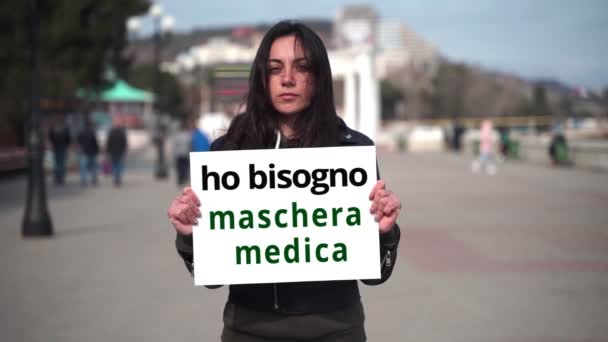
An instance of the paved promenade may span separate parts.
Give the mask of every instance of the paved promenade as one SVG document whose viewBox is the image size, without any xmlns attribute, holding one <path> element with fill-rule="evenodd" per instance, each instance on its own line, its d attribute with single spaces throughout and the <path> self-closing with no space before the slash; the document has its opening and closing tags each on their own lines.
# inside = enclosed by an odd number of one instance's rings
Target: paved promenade
<svg viewBox="0 0 608 342">
<path fill-rule="evenodd" d="M 496 176 L 471 173 L 469 162 L 465 157 L 447 154 L 400 154 L 381 152 L 379 158 L 381 173 L 391 189 L 398 193 L 404 204 L 404 212 L 399 222 L 403 230 L 398 262 L 392 278 L 385 285 L 374 287 L 361 286 L 370 341 L 477 342 L 589 342 L 608 341 L 608 174 L 517 163 L 502 164 Z M 80 188 L 76 175 L 71 175 L 65 188 L 48 187 L 50 209 L 56 234 L 52 239 L 21 239 L 20 228 L 25 200 L 25 177 L 16 176 L 0 179 L 0 334 L 3 341 L 55 341 L 59 342 L 134 341 L 218 341 L 221 327 L 221 315 L 228 289 L 211 290 L 195 287 L 173 247 L 174 234 L 166 219 L 166 208 L 178 190 L 173 181 L 154 182 L 149 161 L 131 161 L 123 188 L 115 189 L 105 177 L 98 188 Z"/>
</svg>

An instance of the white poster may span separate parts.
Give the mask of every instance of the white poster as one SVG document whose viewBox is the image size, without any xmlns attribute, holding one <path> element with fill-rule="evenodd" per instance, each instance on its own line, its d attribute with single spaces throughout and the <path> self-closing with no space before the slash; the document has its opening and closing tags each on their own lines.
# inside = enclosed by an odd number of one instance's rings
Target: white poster
<svg viewBox="0 0 608 342">
<path fill-rule="evenodd" d="M 377 179 L 375 146 L 345 147 L 205 152 L 190 153 L 191 186 L 201 202 L 202 215 L 193 229 L 195 285 L 212 285 L 362 279 L 380 278 L 379 241 L 378 225 L 369 211 L 371 203 L 368 197 Z"/>
</svg>

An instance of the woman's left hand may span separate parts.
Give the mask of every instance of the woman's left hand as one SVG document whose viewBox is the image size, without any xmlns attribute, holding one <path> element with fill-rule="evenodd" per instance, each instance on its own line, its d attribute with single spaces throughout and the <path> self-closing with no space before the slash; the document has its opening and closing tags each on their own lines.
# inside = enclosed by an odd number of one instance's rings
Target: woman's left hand
<svg viewBox="0 0 608 342">
<path fill-rule="evenodd" d="M 375 221 L 379 223 L 379 230 L 381 234 L 385 234 L 391 232 L 394 228 L 398 216 L 401 210 L 401 201 L 396 195 L 396 194 L 386 189 L 386 186 L 383 180 L 378 180 L 370 193 L 369 198 L 372 202 L 370 209 L 370 213 L 374 215 Z"/>
</svg>

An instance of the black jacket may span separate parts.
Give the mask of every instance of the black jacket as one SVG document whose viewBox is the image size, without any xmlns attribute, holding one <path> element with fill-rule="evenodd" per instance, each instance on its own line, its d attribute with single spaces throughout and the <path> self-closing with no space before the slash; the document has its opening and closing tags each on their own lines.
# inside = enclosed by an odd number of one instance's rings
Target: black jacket
<svg viewBox="0 0 608 342">
<path fill-rule="evenodd" d="M 106 149 L 107 153 L 113 158 L 122 158 L 126 152 L 127 148 L 127 138 L 125 129 L 121 127 L 115 127 L 110 130 L 108 135 Z"/>
<path fill-rule="evenodd" d="M 97 139 L 96 133 L 93 129 L 89 128 L 84 128 L 79 134 L 77 138 L 78 143 L 80 146 L 82 153 L 91 156 L 96 156 L 99 152 L 99 145 Z"/>
<path fill-rule="evenodd" d="M 52 146 L 53 151 L 60 152 L 66 151 L 71 142 L 71 135 L 69 129 L 65 126 L 61 127 L 54 127 L 50 129 L 49 136 L 49 140 Z"/>
<path fill-rule="evenodd" d="M 357 280 L 348 280 L 346 281 L 299 282 L 292 283 L 260 284 L 230 285 L 228 301 L 259 311 L 272 311 L 290 314 L 309 314 L 335 311 L 356 303 L 360 298 Z M 380 236 L 380 242 L 381 278 L 364 280 L 362 282 L 369 285 L 376 285 L 385 282 L 390 276 L 395 264 L 400 236 L 400 228 L 396 225 L 391 233 Z M 349 128 L 340 119 L 339 130 L 339 146 L 373 146 L 373 141 L 363 134 Z M 193 272 L 192 236 L 177 234 L 176 247 L 179 254 L 183 259 L 189 271 Z M 224 142 L 224 138 L 219 138 L 211 144 L 211 151 L 219 150 Z M 207 286 L 213 289 L 220 286 Z"/>
</svg>

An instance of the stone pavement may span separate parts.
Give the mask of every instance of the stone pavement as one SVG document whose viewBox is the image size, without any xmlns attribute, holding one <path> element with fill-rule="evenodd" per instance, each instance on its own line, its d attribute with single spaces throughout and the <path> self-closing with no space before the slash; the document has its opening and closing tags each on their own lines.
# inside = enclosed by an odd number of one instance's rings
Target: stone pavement
<svg viewBox="0 0 608 342">
<path fill-rule="evenodd" d="M 361 286 L 370 341 L 491 341 L 497 342 L 608 341 L 608 175 L 569 169 L 555 169 L 518 163 L 503 164 L 496 176 L 476 175 L 469 172 L 469 161 L 462 156 L 446 154 L 403 154 L 380 152 L 379 159 L 382 176 L 403 201 L 404 211 L 399 222 L 403 230 L 398 262 L 392 278 L 384 285 L 373 287 Z M 0 305 L 0 332 L 2 341 L 217 341 L 221 327 L 221 314 L 227 293 L 226 289 L 212 290 L 194 287 L 173 247 L 174 234 L 166 219 L 166 208 L 178 190 L 173 182 L 154 182 L 149 164 L 131 162 L 123 188 L 114 189 L 106 178 L 98 188 L 80 188 L 75 174 L 65 188 L 48 187 L 50 208 L 56 234 L 52 239 L 22 239 L 20 233 L 25 191 L 25 178 L 18 176 L 0 179 Z"/>
</svg>

